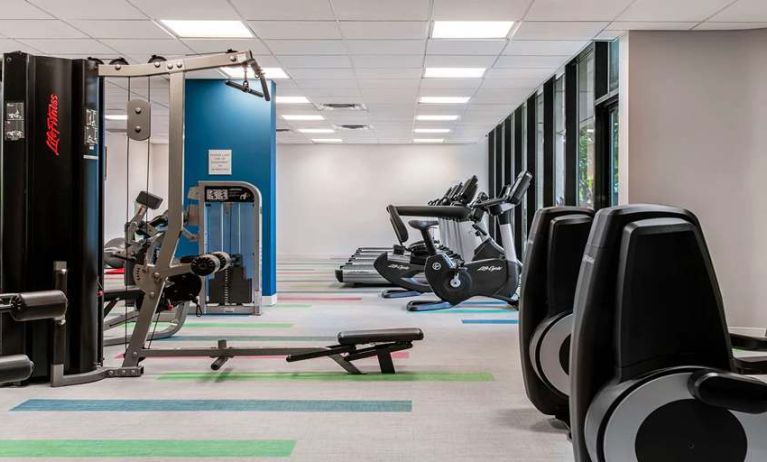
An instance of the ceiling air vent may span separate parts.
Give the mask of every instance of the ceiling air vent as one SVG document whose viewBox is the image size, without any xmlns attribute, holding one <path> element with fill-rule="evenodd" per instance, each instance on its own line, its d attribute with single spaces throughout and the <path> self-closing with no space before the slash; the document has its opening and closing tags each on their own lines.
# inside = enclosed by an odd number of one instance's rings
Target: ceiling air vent
<svg viewBox="0 0 767 462">
<path fill-rule="evenodd" d="M 291 132 L 291 129 L 287 128 L 277 128 L 276 131 L 278 133 L 282 133 Z"/>
<path fill-rule="evenodd" d="M 367 109 L 364 104 L 352 103 L 326 103 L 318 105 L 318 109 L 322 111 L 337 111 L 341 110 L 346 111 L 366 111 Z"/>
<path fill-rule="evenodd" d="M 337 125 L 336 128 L 343 130 L 358 131 L 363 130 L 367 130 L 371 128 L 369 125 L 361 124 L 340 124 L 342 125 Z"/>
</svg>

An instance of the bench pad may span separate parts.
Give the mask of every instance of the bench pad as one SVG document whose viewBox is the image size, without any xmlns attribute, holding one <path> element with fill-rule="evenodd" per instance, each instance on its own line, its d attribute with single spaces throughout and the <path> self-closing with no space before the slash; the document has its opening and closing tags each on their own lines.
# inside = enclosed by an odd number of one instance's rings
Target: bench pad
<svg viewBox="0 0 767 462">
<path fill-rule="evenodd" d="M 398 329 L 388 329 L 366 330 L 350 331 L 340 332 L 338 335 L 338 342 L 342 345 L 351 345 L 377 343 L 398 342 L 409 342 L 421 340 L 425 337 L 422 330 L 418 328 L 402 328 Z"/>
</svg>

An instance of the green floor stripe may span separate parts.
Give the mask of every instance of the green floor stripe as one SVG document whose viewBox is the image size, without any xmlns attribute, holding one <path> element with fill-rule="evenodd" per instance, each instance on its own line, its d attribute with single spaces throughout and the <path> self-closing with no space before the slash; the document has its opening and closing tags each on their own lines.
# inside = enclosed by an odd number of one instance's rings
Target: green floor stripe
<svg viewBox="0 0 767 462">
<path fill-rule="evenodd" d="M 229 381 L 315 381 L 388 382 L 487 382 L 495 380 L 494 376 L 487 372 L 400 372 L 396 374 L 387 374 L 375 373 L 359 375 L 354 375 L 343 372 L 242 372 L 227 371 L 223 372 L 173 372 L 160 374 L 157 380 L 178 381 L 206 381 L 210 382 Z"/>
<path fill-rule="evenodd" d="M 285 440 L 196 440 L 10 440 L 0 441 L 0 458 L 97 458 L 216 458 L 291 457 L 296 441 Z"/>
<path fill-rule="evenodd" d="M 191 321 L 185 323 L 183 327 L 196 328 L 227 328 L 250 329 L 284 328 L 289 328 L 293 327 L 293 323 L 280 323 L 258 322 L 197 322 Z M 171 324 L 162 322 L 157 324 L 157 330 L 162 329 L 169 326 Z M 132 321 L 130 324 L 134 324 Z"/>
</svg>

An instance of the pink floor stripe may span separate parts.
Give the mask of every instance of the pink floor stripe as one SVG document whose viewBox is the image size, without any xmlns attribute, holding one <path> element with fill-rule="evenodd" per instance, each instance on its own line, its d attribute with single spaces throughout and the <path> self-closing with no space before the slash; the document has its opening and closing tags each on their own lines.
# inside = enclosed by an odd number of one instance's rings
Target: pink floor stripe
<svg viewBox="0 0 767 462">
<path fill-rule="evenodd" d="M 286 356 L 282 355 L 271 355 L 267 356 L 241 356 L 238 358 L 251 359 L 279 359 L 284 360 Z M 401 351 L 392 353 L 392 359 L 410 359 L 409 352 L 405 351 Z M 202 357 L 155 357 L 151 360 L 162 359 L 168 360 L 191 359 L 202 359 Z M 116 359 L 124 359 L 124 353 L 120 353 L 114 357 Z M 368 359 L 375 359 L 375 357 L 371 358 L 365 358 Z"/>
<path fill-rule="evenodd" d="M 362 297 L 320 297 L 298 296 L 287 296 L 279 295 L 279 300 L 282 301 L 362 301 Z"/>
</svg>

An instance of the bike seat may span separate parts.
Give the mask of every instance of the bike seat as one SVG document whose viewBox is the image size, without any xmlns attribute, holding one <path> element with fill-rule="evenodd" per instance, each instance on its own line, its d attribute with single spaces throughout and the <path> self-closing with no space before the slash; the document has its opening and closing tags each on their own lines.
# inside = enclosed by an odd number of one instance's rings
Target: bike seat
<svg viewBox="0 0 767 462">
<path fill-rule="evenodd" d="M 439 223 L 438 221 L 430 220 L 410 220 L 408 223 L 411 227 L 420 231 L 425 231 L 429 229 L 438 225 Z"/>
</svg>

